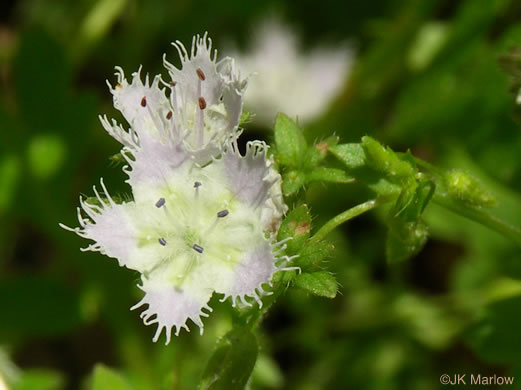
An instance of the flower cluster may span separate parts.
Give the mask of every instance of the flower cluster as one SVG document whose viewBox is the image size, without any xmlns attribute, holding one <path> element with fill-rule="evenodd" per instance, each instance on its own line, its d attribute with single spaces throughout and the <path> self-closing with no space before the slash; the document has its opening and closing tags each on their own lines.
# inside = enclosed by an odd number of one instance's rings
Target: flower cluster
<svg viewBox="0 0 521 390">
<path fill-rule="evenodd" d="M 292 117 L 298 117 L 301 122 L 310 122 L 316 119 L 328 109 L 333 101 L 337 98 L 350 74 L 355 55 L 353 49 L 348 45 L 338 48 L 332 48 L 324 46 L 315 47 L 309 53 L 303 53 L 300 49 L 297 34 L 276 18 L 263 21 L 256 29 L 250 51 L 242 54 L 237 53 L 233 55 L 243 70 L 254 73 L 250 80 L 248 94 L 246 98 L 246 108 L 255 112 L 256 118 L 259 122 L 270 127 L 277 112 L 281 111 Z"/>
<path fill-rule="evenodd" d="M 121 152 L 128 164 L 124 167 L 133 195 L 133 201 L 118 203 L 113 200 L 101 179 L 102 194 L 94 187 L 97 202 L 80 198 L 78 212 L 79 228 L 62 227 L 95 242 L 83 250 L 93 250 L 117 259 L 120 265 L 139 272 L 144 298 L 131 309 L 147 305 L 141 316 L 146 325 L 157 324 L 154 342 L 165 329 L 167 345 L 173 330 L 177 336 L 181 328 L 188 330 L 188 319 L 203 329 L 202 319 L 211 311 L 208 303 L 214 291 L 232 299 L 233 304 L 251 305 L 252 298 L 261 304 L 260 296 L 267 293 L 262 286 L 270 283 L 273 273 L 284 268 L 289 258 L 280 256 L 285 244 L 272 240 L 286 209 L 280 189 L 280 178 L 267 155 L 267 145 L 260 141 L 248 142 L 244 157 L 238 150 L 237 142 L 246 80 L 241 79 L 231 57 L 216 61 L 216 51 L 212 52 L 211 41 L 206 35 L 194 37 L 190 54 L 180 42 L 173 43 L 179 53 L 182 65 L 180 70 L 164 59 L 171 81 L 166 83 L 157 75 L 151 83 L 147 75 L 143 83 L 139 70 L 128 83 L 122 70 L 117 68 L 117 83 L 114 88 L 109 84 L 116 107 L 130 125 L 129 131 L 105 116 L 100 118 L 105 130 L 123 145 Z"/>
</svg>

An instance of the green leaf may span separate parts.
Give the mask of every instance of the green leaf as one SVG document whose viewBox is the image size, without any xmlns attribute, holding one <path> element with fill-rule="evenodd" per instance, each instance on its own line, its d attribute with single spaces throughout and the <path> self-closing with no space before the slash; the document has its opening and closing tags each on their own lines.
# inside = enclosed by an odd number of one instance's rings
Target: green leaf
<svg viewBox="0 0 521 390">
<path fill-rule="evenodd" d="M 15 384 L 12 389 L 15 390 L 58 390 L 63 388 L 64 384 L 63 376 L 59 372 L 41 369 L 32 369 L 25 372 Z"/>
<path fill-rule="evenodd" d="M 131 388 L 126 380 L 121 374 L 114 370 L 102 364 L 97 364 L 94 369 L 92 377 L 92 383 L 91 390 L 130 390 Z"/>
<path fill-rule="evenodd" d="M 301 267 L 303 270 L 314 269 L 318 268 L 320 264 L 324 259 L 329 258 L 332 254 L 334 250 L 334 245 L 326 241 L 319 241 L 317 242 L 309 243 L 304 246 L 300 252 L 298 257 L 295 261 L 295 265 Z"/>
<path fill-rule="evenodd" d="M 306 182 L 323 181 L 337 183 L 351 183 L 355 181 L 353 177 L 348 175 L 344 170 L 333 168 L 319 167 L 314 169 L 306 175 Z"/>
<path fill-rule="evenodd" d="M 335 298 L 338 289 L 337 282 L 333 275 L 328 272 L 324 271 L 318 271 L 320 272 L 307 273 L 303 273 L 297 276 L 294 282 L 296 286 L 309 292 L 315 295 L 328 298 Z"/>
<path fill-rule="evenodd" d="M 294 254 L 299 252 L 310 236 L 311 224 L 311 217 L 307 205 L 303 204 L 290 212 L 283 221 L 279 230 L 277 238 L 280 241 L 289 238 L 293 238 L 286 243 L 288 252 Z"/>
<path fill-rule="evenodd" d="M 241 390 L 245 387 L 254 368 L 258 353 L 258 345 L 255 337 L 250 330 L 240 327 L 236 327 L 224 336 L 218 343 L 217 348 L 210 359 L 206 367 L 201 381 L 199 386 L 199 390 Z"/>
<path fill-rule="evenodd" d="M 304 173 L 299 171 L 291 170 L 293 171 L 285 172 L 282 176 L 282 191 L 285 197 L 291 196 L 297 193 L 300 189 L 305 183 L 306 177 Z"/>
<path fill-rule="evenodd" d="M 302 165 L 307 148 L 307 144 L 304 136 L 301 130 L 293 120 L 283 113 L 279 113 L 276 118 L 274 128 L 276 149 L 275 154 L 277 159 L 281 165 L 295 168 Z"/>
<path fill-rule="evenodd" d="M 331 147 L 336 146 L 340 138 L 337 136 L 330 136 L 324 140 L 310 147 L 307 152 L 306 161 L 306 167 L 312 168 L 316 166 L 325 159 L 328 154 Z"/>
</svg>

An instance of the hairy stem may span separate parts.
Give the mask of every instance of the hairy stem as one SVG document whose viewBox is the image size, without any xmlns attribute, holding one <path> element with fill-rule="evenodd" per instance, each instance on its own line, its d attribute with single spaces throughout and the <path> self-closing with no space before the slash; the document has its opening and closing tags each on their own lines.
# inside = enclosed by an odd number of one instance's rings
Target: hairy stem
<svg viewBox="0 0 521 390">
<path fill-rule="evenodd" d="M 514 240 L 517 244 L 521 246 L 521 229 L 506 222 L 488 213 L 481 209 L 467 206 L 458 202 L 458 203 L 441 194 L 436 194 L 433 198 L 433 202 L 459 215 L 463 216 L 491 229 L 510 239 Z"/>
<path fill-rule="evenodd" d="M 377 199 L 373 199 L 358 205 L 345 211 L 331 219 L 318 230 L 311 239 L 311 243 L 312 242 L 320 241 L 339 225 L 351 219 L 368 211 L 373 209 L 379 205 L 383 203 Z"/>
</svg>

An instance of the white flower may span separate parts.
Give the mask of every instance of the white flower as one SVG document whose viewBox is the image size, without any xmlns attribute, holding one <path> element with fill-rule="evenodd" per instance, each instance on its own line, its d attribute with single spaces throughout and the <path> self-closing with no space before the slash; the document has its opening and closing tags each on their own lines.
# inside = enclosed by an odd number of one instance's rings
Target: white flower
<svg viewBox="0 0 521 390">
<path fill-rule="evenodd" d="M 97 251 L 117 259 L 120 265 L 140 272 L 144 297 L 134 308 L 149 305 L 141 314 L 145 325 L 158 324 L 154 342 L 165 329 L 167 345 L 173 330 L 178 334 L 182 327 L 188 330 L 187 319 L 203 328 L 201 318 L 211 311 L 208 302 L 214 291 L 223 295 L 223 300 L 230 296 L 234 305 L 239 302 L 249 305 L 249 296 L 261 304 L 260 295 L 264 294 L 263 284 L 270 283 L 273 273 L 283 268 L 289 259 L 277 256 L 284 248 L 283 243 L 274 243 L 273 238 L 285 210 L 280 188 L 280 177 L 267 157 L 267 144 L 257 141 L 248 143 L 245 157 L 237 149 L 238 126 L 245 82 L 240 80 L 230 58 L 216 63 L 205 35 L 202 39 L 195 38 L 190 57 L 181 44 L 177 42 L 183 65 L 181 71 L 164 61 L 174 82 L 165 85 L 171 89 L 169 98 L 160 87 L 161 80 L 157 76 L 151 84 L 142 82 L 138 71 L 129 85 L 120 70 L 118 74 L 118 85 L 112 90 L 115 105 L 123 114 L 132 127 L 129 131 L 103 117 L 102 122 L 107 131 L 124 145 L 122 152 L 130 167 L 125 169 L 133 194 L 133 201 L 117 204 L 109 195 L 102 180 L 103 195 L 94 188 L 97 204 L 80 199 L 81 206 L 78 210 L 79 228 L 61 226 L 95 242 L 84 249 Z"/>
<path fill-rule="evenodd" d="M 299 53 L 296 35 L 276 19 L 264 21 L 256 31 L 252 45 L 253 50 L 245 55 L 234 54 L 237 62 L 242 69 L 253 74 L 249 81 L 248 92 L 246 99 L 246 108 L 254 113 L 259 120 L 266 126 L 271 126 L 277 112 L 283 112 L 292 117 L 298 117 L 300 121 L 307 122 L 315 119 L 325 111 L 342 90 L 353 61 L 353 54 L 351 50 L 345 47 L 335 49 L 322 47 L 313 49 L 309 54 Z"/>
</svg>

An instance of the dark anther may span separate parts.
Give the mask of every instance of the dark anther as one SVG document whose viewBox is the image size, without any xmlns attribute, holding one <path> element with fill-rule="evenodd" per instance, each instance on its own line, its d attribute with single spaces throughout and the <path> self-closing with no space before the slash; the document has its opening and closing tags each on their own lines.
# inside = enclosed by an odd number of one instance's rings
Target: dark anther
<svg viewBox="0 0 521 390">
<path fill-rule="evenodd" d="M 142 107 L 146 107 L 147 103 L 147 100 L 145 96 L 141 99 L 141 105 Z"/>
<path fill-rule="evenodd" d="M 172 111 L 169 111 L 166 116 L 166 119 L 169 120 L 171 119 L 173 114 L 172 115 Z"/>
<path fill-rule="evenodd" d="M 167 243 L 165 239 L 163 238 L 159 238 L 158 241 L 162 246 L 166 246 Z"/>
<path fill-rule="evenodd" d="M 165 199 L 164 198 L 160 198 L 156 203 L 155 206 L 158 208 L 162 207 L 165 203 Z"/>
<path fill-rule="evenodd" d="M 197 252 L 199 253 L 203 253 L 204 249 L 204 248 L 196 244 L 194 244 L 192 248 Z"/>
<path fill-rule="evenodd" d="M 221 211 L 220 210 L 217 214 L 217 217 L 220 218 L 226 217 L 229 213 L 230 212 L 226 209 L 225 209 Z"/>
<path fill-rule="evenodd" d="M 198 101 L 200 109 L 203 110 L 206 108 L 206 102 L 204 98 L 205 97 L 199 97 Z"/>
<path fill-rule="evenodd" d="M 197 188 L 201 186 L 203 184 L 198 181 L 195 182 L 194 183 L 194 188 Z"/>
<path fill-rule="evenodd" d="M 204 72 L 199 68 L 198 69 L 197 67 L 196 72 L 198 76 L 201 81 L 204 81 L 206 77 L 205 76 Z"/>
<path fill-rule="evenodd" d="M 169 83 L 171 87 L 175 87 L 177 83 L 176 81 L 172 81 Z"/>
</svg>

